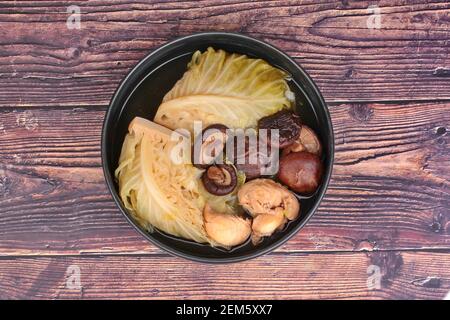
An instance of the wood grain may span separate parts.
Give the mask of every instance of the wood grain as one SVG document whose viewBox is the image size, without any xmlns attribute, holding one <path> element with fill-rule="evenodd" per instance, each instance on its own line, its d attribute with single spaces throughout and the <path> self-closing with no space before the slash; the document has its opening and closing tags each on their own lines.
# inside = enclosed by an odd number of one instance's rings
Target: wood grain
<svg viewBox="0 0 450 320">
<path fill-rule="evenodd" d="M 269 255 L 247 262 L 230 265 L 206 265 L 177 260 L 164 256 L 117 256 L 95 257 L 11 258 L 0 260 L 0 298 L 55 299 L 77 298 L 94 299 L 284 299 L 443 299 L 450 288 L 450 257 L 448 253 L 393 252 L 379 253 L 361 253 Z M 66 285 L 75 267 L 80 269 L 81 290 Z M 379 290 L 372 281 L 374 268 L 378 268 L 381 278 Z"/>
<path fill-rule="evenodd" d="M 302 231 L 277 252 L 386 250 L 401 249 L 429 249 L 450 248 L 450 171 L 449 133 L 450 127 L 450 103 L 410 103 L 406 104 L 339 104 L 330 107 L 336 135 L 336 157 L 333 175 L 327 194 L 318 211 Z M 106 188 L 101 168 L 100 151 L 101 124 L 105 112 L 100 109 L 67 108 L 63 109 L 4 110 L 0 114 L 0 135 L 2 143 L 0 150 L 0 255 L 44 255 L 114 253 L 158 253 L 157 249 L 150 245 L 128 225 L 115 206 Z"/>
<path fill-rule="evenodd" d="M 436 0 L 352 1 L 304 0 L 241 1 L 233 0 L 166 1 L 105 0 L 83 1 L 0 1 L 0 299 L 84 298 L 189 299 L 215 298 L 280 299 L 318 298 L 325 299 L 442 299 L 450 290 L 450 46 L 450 2 Z M 101 126 L 106 106 L 119 83 L 131 68 L 148 53 L 171 39 L 203 31 L 232 31 L 250 35 L 275 45 L 289 54 L 311 74 L 329 103 L 336 137 L 336 158 L 331 184 L 318 211 L 303 230 L 275 252 L 247 262 L 229 265 L 202 265 L 170 257 L 144 240 L 123 218 L 108 193 L 101 170 L 100 149 Z M 66 24 L 70 4 L 81 7 L 81 29 L 69 29 Z M 67 288 L 69 265 L 81 268 L 81 290 Z M 369 5 L 377 4 L 381 11 L 381 29 L 368 29 Z M 381 271 L 381 289 L 372 290 L 368 288 L 369 266 Z"/>
<path fill-rule="evenodd" d="M 22 2 L 0 1 L 0 106 L 97 106 L 107 104 L 122 78 L 140 59 L 160 45 L 173 38 L 203 31 L 231 31 L 244 33 L 267 41 L 281 48 L 297 60 L 314 78 L 328 101 L 372 101 L 395 100 L 450 100 L 449 14 L 450 3 L 443 1 L 377 1 L 381 11 L 381 29 L 368 29 L 367 23 L 370 13 L 367 9 L 372 1 L 228 1 L 220 0 L 198 1 L 97 1 L 30 1 Z M 67 29 L 66 22 L 69 16 L 67 7 L 75 4 L 81 7 L 81 29 Z"/>
</svg>

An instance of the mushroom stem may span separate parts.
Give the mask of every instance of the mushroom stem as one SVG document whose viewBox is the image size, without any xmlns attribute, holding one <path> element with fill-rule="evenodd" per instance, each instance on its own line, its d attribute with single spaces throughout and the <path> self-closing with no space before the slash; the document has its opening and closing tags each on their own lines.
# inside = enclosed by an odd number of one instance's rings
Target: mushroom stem
<svg viewBox="0 0 450 320">
<path fill-rule="evenodd" d="M 210 166 L 202 175 L 202 181 L 204 186 L 206 190 L 212 194 L 217 195 L 225 195 L 233 191 L 237 185 L 237 176 L 236 171 L 234 167 L 230 165 L 222 164 L 221 165 L 217 164 L 218 165 Z"/>
</svg>

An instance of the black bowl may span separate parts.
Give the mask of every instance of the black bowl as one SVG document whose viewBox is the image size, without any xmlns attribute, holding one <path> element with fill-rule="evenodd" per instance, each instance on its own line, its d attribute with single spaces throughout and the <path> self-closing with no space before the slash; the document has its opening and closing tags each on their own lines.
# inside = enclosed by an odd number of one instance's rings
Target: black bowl
<svg viewBox="0 0 450 320">
<path fill-rule="evenodd" d="M 326 105 L 318 89 L 307 73 L 288 56 L 274 47 L 262 41 L 238 34 L 213 32 L 197 34 L 177 39 L 153 51 L 134 67 L 119 86 L 112 99 L 103 124 L 101 153 L 104 173 L 108 187 L 115 201 L 126 218 L 144 237 L 157 246 L 175 255 L 196 261 L 218 263 L 242 261 L 262 255 L 278 247 L 298 232 L 313 215 L 325 193 L 331 174 L 334 155 L 334 140 L 331 119 Z M 283 230 L 267 238 L 257 246 L 247 243 L 231 250 L 220 249 L 177 238 L 158 231 L 150 233 L 137 223 L 124 207 L 118 193 L 118 186 L 114 177 L 114 171 L 117 166 L 122 144 L 130 121 L 137 116 L 152 120 L 163 97 L 183 74 L 193 52 L 197 50 L 205 50 L 208 46 L 263 59 L 271 64 L 287 71 L 293 78 L 288 82 L 296 96 L 296 111 L 301 117 L 304 123 L 310 126 L 318 135 L 323 145 L 323 161 L 325 167 L 323 181 L 320 187 L 313 195 L 306 197 L 298 195 L 301 200 L 301 213 L 298 219 L 289 223 Z"/>
</svg>

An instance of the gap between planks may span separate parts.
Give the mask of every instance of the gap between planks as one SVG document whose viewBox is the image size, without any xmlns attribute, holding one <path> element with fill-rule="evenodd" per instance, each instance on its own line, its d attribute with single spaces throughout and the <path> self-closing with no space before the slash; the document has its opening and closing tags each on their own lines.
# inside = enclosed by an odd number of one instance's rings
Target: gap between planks
<svg viewBox="0 0 450 320">
<path fill-rule="evenodd" d="M 110 105 L 102 104 L 74 104 L 68 103 L 70 104 L 52 105 L 47 106 L 39 105 L 29 104 L 22 105 L 18 104 L 13 106 L 4 107 L 6 106 L 0 106 L 0 113 L 5 113 L 20 109 L 21 110 L 68 110 L 72 109 L 72 110 L 81 112 L 86 111 L 106 111 Z M 445 103 L 450 102 L 450 97 L 448 98 L 443 98 L 431 99 L 427 98 L 419 99 L 401 99 L 395 100 L 391 99 L 383 100 L 384 99 L 378 100 L 374 99 L 364 100 L 339 100 L 325 101 L 326 105 L 330 107 L 338 106 L 344 104 L 387 104 L 385 105 L 394 104 L 406 104 L 429 103 Z"/>
<path fill-rule="evenodd" d="M 148 253 L 139 251 L 137 252 L 116 252 L 108 253 L 107 251 L 103 252 L 84 252 L 82 251 L 78 254 L 69 254 L 59 253 L 51 254 L 47 253 L 43 254 L 14 254 L 10 255 L 6 254 L 0 255 L 0 260 L 28 259 L 45 258 L 88 258 L 93 259 L 101 257 L 144 257 L 167 258 L 175 258 L 184 261 L 185 259 L 163 252 L 148 252 Z M 304 250 L 299 250 L 279 252 L 271 252 L 261 256 L 289 256 L 316 255 L 351 254 L 374 253 L 433 253 L 450 254 L 450 248 L 397 248 L 393 249 L 360 250 L 326 250 L 322 251 Z"/>
</svg>

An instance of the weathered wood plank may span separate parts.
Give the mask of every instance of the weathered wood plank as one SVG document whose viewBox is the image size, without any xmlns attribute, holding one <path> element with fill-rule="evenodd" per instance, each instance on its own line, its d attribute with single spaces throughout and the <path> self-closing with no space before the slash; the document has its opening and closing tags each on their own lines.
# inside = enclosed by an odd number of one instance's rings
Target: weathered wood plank
<svg viewBox="0 0 450 320">
<path fill-rule="evenodd" d="M 343 104 L 330 107 L 336 135 L 336 162 L 331 183 L 319 210 L 302 231 L 281 248 L 278 252 L 397 249 L 450 248 L 450 173 L 448 169 L 450 165 L 450 103 L 411 103 L 405 104 Z M 103 111 L 98 109 L 70 108 L 66 109 L 3 110 L 0 115 L 0 255 L 72 254 L 87 253 L 138 253 L 159 252 L 132 229 L 118 211 L 107 191 L 102 174 L 100 156 L 100 139 Z"/>
<path fill-rule="evenodd" d="M 450 99 L 449 15 L 450 3 L 441 1 L 378 1 L 381 12 L 381 29 L 368 29 L 367 23 L 370 13 L 367 9 L 372 1 L 260 1 L 232 2 L 220 0 L 200 1 L 158 1 L 146 2 L 126 0 L 119 1 L 30 1 L 22 2 L 0 1 L 0 106 L 82 106 L 107 104 L 120 81 L 133 65 L 156 47 L 173 38 L 203 31 L 219 30 L 240 32 L 266 40 L 289 53 L 312 75 L 328 101 L 358 101 Z M 81 7 L 81 29 L 67 29 L 66 22 L 68 16 L 67 7 L 76 4 Z"/>
<path fill-rule="evenodd" d="M 414 299 L 443 299 L 450 288 L 450 254 L 442 253 L 387 252 L 389 253 L 356 253 L 281 255 L 270 255 L 246 262 L 232 265 L 207 265 L 188 262 L 164 256 L 112 256 L 98 257 L 6 258 L 0 260 L 0 298 L 6 299 L 17 298 L 37 299 L 72 298 L 99 299 L 236 299 Z M 79 267 L 82 290 L 73 285 L 77 282 L 69 281 L 69 288 L 66 284 L 70 277 Z M 374 281 L 373 270 L 379 270 L 381 277 L 378 290 Z"/>
</svg>

